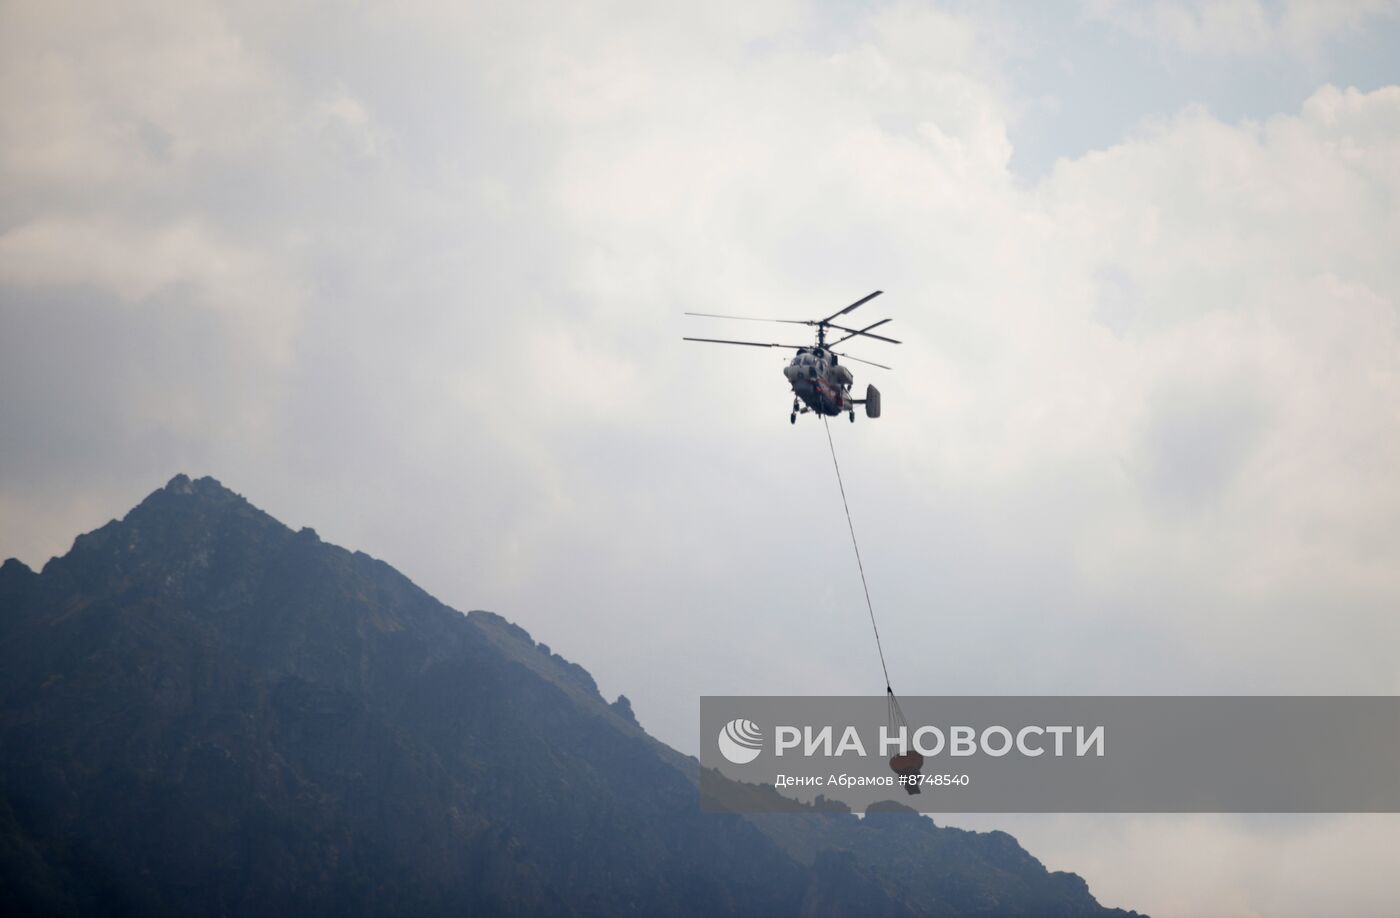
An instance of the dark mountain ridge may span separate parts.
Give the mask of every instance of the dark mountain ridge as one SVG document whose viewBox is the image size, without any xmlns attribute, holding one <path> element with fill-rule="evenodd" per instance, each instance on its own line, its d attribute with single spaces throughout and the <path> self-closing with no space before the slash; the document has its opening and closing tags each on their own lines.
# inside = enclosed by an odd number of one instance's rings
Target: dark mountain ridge
<svg viewBox="0 0 1400 918">
<path fill-rule="evenodd" d="M 895 802 L 860 818 L 793 805 L 794 812 L 747 817 L 700 813 L 695 783 L 699 764 L 646 735 L 623 697 L 609 704 L 588 674 L 498 615 L 448 609 L 382 561 L 322 542 L 310 528 L 295 533 L 215 481 L 180 475 L 119 520 L 78 538 L 70 552 L 36 573 L 12 558 L 0 567 L 0 910 L 7 914 L 485 914 L 1127 915 L 1098 906 L 1079 876 L 1048 872 L 1008 835 L 941 828 Z"/>
</svg>

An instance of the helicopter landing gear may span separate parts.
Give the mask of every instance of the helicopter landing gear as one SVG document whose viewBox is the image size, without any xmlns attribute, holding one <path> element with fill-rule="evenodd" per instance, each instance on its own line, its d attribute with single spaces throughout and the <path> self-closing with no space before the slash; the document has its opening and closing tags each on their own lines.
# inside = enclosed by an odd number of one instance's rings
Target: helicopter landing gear
<svg viewBox="0 0 1400 918">
<path fill-rule="evenodd" d="M 796 412 L 793 412 L 790 416 L 790 423 L 795 425 L 796 419 Z"/>
<path fill-rule="evenodd" d="M 849 412 L 849 421 L 854 424 L 855 421 L 855 413 L 852 408 Z"/>
</svg>

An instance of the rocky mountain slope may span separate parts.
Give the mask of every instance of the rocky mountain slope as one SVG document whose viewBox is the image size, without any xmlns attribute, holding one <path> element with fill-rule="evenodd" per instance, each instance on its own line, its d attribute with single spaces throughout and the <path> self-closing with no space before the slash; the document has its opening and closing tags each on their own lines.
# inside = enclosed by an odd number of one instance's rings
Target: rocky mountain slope
<svg viewBox="0 0 1400 918">
<path fill-rule="evenodd" d="M 161 915 L 577 914 L 806 915 L 1124 915 L 1098 906 L 1078 876 L 1048 872 L 1009 836 L 941 828 L 895 803 L 866 817 L 809 811 L 748 817 L 700 813 L 695 784 L 698 764 L 653 739 L 637 724 L 625 699 L 608 703 L 587 673 L 491 612 L 458 613 L 436 601 L 383 562 L 324 543 L 308 528 L 295 533 L 213 480 L 178 476 L 124 517 L 86 535 L 37 574 L 13 559 L 0 566 L 0 912 L 10 914 Z"/>
</svg>

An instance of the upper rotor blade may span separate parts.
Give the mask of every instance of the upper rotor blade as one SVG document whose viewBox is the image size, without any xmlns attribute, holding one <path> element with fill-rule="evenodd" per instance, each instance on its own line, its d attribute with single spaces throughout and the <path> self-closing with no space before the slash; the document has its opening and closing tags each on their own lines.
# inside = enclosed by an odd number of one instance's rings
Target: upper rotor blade
<svg viewBox="0 0 1400 918">
<path fill-rule="evenodd" d="M 828 323 L 839 316 L 848 313 L 872 299 L 882 294 L 883 291 L 877 290 L 828 317 L 816 324 Z"/>
<path fill-rule="evenodd" d="M 893 368 L 876 362 L 854 357 L 847 354 L 838 354 L 838 356 L 845 360 L 851 360 L 891 371 Z"/>
<path fill-rule="evenodd" d="M 774 343 L 767 343 L 721 339 L 716 339 L 689 337 L 683 337 L 683 340 L 710 343 L 720 343 L 749 346 L 756 346 L 770 348 L 776 348 L 799 349 L 805 346 L 790 345 Z"/>
<path fill-rule="evenodd" d="M 818 324 L 810 320 L 793 320 L 769 318 L 748 317 L 692 312 L 686 312 L 685 315 L 707 317 L 711 317 L 749 321 L 757 321 L 774 322 L 790 324 L 802 324 L 809 325 Z"/>
<path fill-rule="evenodd" d="M 859 330 L 855 330 L 836 325 L 830 325 L 829 327 L 850 333 L 831 344 L 835 345 L 857 336 L 864 336 L 891 343 L 898 344 L 903 343 L 898 340 L 879 335 L 871 334 L 869 330 L 892 321 L 891 319 L 883 319 Z"/>
</svg>

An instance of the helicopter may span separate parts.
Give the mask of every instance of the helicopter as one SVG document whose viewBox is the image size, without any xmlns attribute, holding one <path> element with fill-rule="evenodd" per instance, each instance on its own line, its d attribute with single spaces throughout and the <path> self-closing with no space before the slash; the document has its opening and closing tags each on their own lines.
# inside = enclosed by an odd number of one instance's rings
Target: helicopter
<svg viewBox="0 0 1400 918">
<path fill-rule="evenodd" d="M 794 393 L 790 423 L 795 424 L 798 414 L 814 413 L 824 416 L 837 416 L 846 412 L 851 422 L 855 422 L 855 405 L 864 405 L 867 418 L 880 418 L 881 408 L 880 393 L 874 385 L 867 385 L 865 399 L 853 399 L 850 388 L 854 381 L 851 371 L 840 363 L 838 357 L 889 370 L 885 365 L 835 352 L 831 347 L 857 337 L 865 337 L 900 345 L 898 340 L 870 333 L 874 329 L 893 320 L 883 319 L 860 329 L 851 329 L 833 322 L 883 293 L 878 290 L 823 319 L 814 320 L 770 319 L 691 312 L 684 313 L 690 316 L 808 325 L 816 328 L 816 344 L 799 345 L 691 337 L 683 337 L 685 341 L 790 349 L 797 351 L 784 371 Z M 847 334 L 828 344 L 826 339 L 829 328 Z"/>
</svg>

